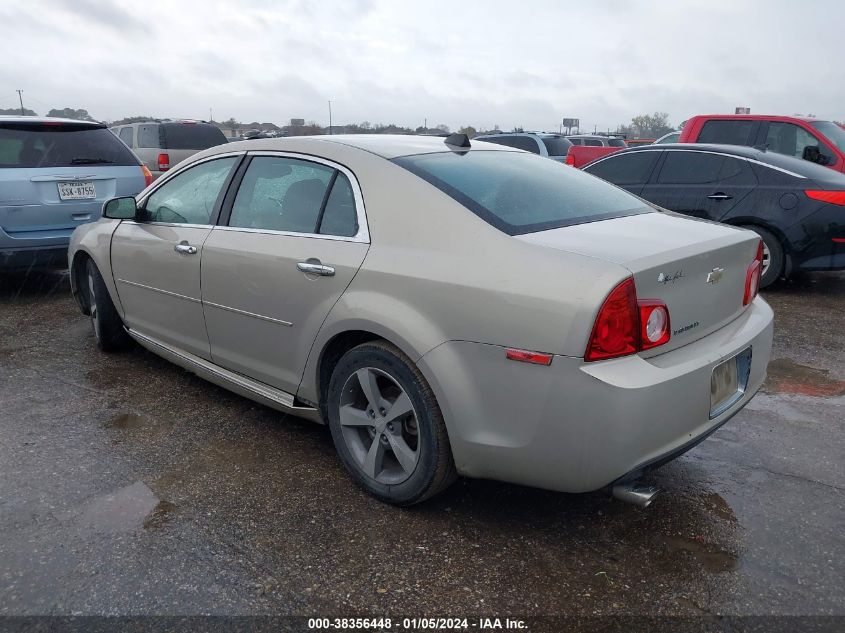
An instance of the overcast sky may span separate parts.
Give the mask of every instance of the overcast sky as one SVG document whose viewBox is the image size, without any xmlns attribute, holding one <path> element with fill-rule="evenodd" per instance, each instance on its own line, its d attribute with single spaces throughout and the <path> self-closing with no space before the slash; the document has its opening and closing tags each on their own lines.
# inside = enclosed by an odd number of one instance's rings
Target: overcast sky
<svg viewBox="0 0 845 633">
<path fill-rule="evenodd" d="M 674 125 L 695 113 L 733 111 L 734 106 L 748 106 L 756 113 L 807 114 L 845 120 L 845 72 L 841 52 L 845 5 L 841 0 L 495 0 L 319 0 L 210 0 L 167 2 L 152 0 L 0 0 L 3 55 L 0 67 L 0 107 L 17 107 L 17 88 L 23 89 L 24 105 L 43 115 L 52 107 L 86 108 L 96 119 L 110 120 L 132 115 L 208 118 L 210 106 L 215 119 L 285 123 L 293 116 L 328 124 L 328 100 L 332 99 L 333 123 L 369 121 L 413 126 L 428 125 L 556 129 L 562 117 L 579 117 L 584 129 L 615 127 L 641 113 L 667 111 Z"/>
</svg>

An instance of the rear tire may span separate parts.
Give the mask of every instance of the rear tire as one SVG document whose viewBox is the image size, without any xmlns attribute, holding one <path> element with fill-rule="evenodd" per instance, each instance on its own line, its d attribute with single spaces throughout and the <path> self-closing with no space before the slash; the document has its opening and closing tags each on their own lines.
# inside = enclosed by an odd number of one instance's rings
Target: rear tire
<svg viewBox="0 0 845 633">
<path fill-rule="evenodd" d="M 87 265 L 87 286 L 88 290 L 91 321 L 97 346 L 104 352 L 113 352 L 125 349 L 131 340 L 125 330 L 124 325 L 112 301 L 104 281 L 93 260 L 88 260 Z"/>
<path fill-rule="evenodd" d="M 444 420 L 432 390 L 415 364 L 396 347 L 384 341 L 374 341 L 359 345 L 342 356 L 333 370 L 328 389 L 326 407 L 331 434 L 340 460 L 356 482 L 369 493 L 384 502 L 406 506 L 421 502 L 441 492 L 455 481 L 457 476 Z"/>
<path fill-rule="evenodd" d="M 752 225 L 744 227 L 757 233 L 763 241 L 764 247 L 763 268 L 760 281 L 760 289 L 765 288 L 771 285 L 781 277 L 784 271 L 785 258 L 783 246 L 778 238 L 768 230 Z"/>
</svg>

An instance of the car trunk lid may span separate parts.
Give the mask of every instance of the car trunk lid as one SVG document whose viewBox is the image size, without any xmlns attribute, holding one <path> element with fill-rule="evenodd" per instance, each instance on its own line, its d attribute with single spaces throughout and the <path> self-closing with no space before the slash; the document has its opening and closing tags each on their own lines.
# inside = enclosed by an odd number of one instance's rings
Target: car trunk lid
<svg viewBox="0 0 845 633">
<path fill-rule="evenodd" d="M 747 268 L 755 258 L 759 238 L 752 232 L 706 221 L 688 218 L 671 213 L 655 212 L 583 224 L 518 236 L 523 241 L 598 258 L 619 264 L 631 271 L 635 282 L 638 299 L 656 299 L 664 302 L 669 310 L 672 334 L 668 343 L 643 353 L 644 356 L 655 355 L 690 343 L 718 329 L 738 316 L 743 310 L 743 298 Z"/>
</svg>

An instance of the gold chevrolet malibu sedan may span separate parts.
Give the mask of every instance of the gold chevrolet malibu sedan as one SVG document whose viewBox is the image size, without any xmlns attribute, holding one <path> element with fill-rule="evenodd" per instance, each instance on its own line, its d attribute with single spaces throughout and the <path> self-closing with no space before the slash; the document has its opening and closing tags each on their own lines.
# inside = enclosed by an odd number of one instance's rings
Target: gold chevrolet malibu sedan
<svg viewBox="0 0 845 633">
<path fill-rule="evenodd" d="M 423 501 L 447 487 L 459 475 L 500 480 L 572 493 L 608 488 L 617 496 L 647 506 L 656 491 L 637 483 L 641 475 L 692 448 L 739 411 L 763 383 L 772 342 L 772 309 L 757 295 L 762 254 L 756 233 L 669 213 L 579 170 L 521 151 L 452 134 L 449 138 L 365 135 L 253 140 L 211 148 L 179 164 L 135 198 L 114 198 L 104 205 L 102 219 L 75 229 L 69 249 L 73 295 L 92 322 L 97 345 L 109 353 L 132 340 L 206 379 L 276 409 L 328 424 L 341 462 L 362 487 L 383 501 L 405 505 Z"/>
</svg>

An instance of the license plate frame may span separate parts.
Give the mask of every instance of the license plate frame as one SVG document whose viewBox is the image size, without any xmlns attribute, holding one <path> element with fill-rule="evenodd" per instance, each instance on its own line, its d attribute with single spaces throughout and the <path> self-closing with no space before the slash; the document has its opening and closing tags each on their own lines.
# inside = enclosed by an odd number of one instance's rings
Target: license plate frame
<svg viewBox="0 0 845 633">
<path fill-rule="evenodd" d="M 57 183 L 59 199 L 63 201 L 70 200 L 91 200 L 96 199 L 96 189 L 93 181 L 61 181 Z"/>
<path fill-rule="evenodd" d="M 752 349 L 748 347 L 736 354 L 716 364 L 711 370 L 710 391 L 710 419 L 718 417 L 740 400 L 746 391 L 751 367 Z"/>
</svg>

